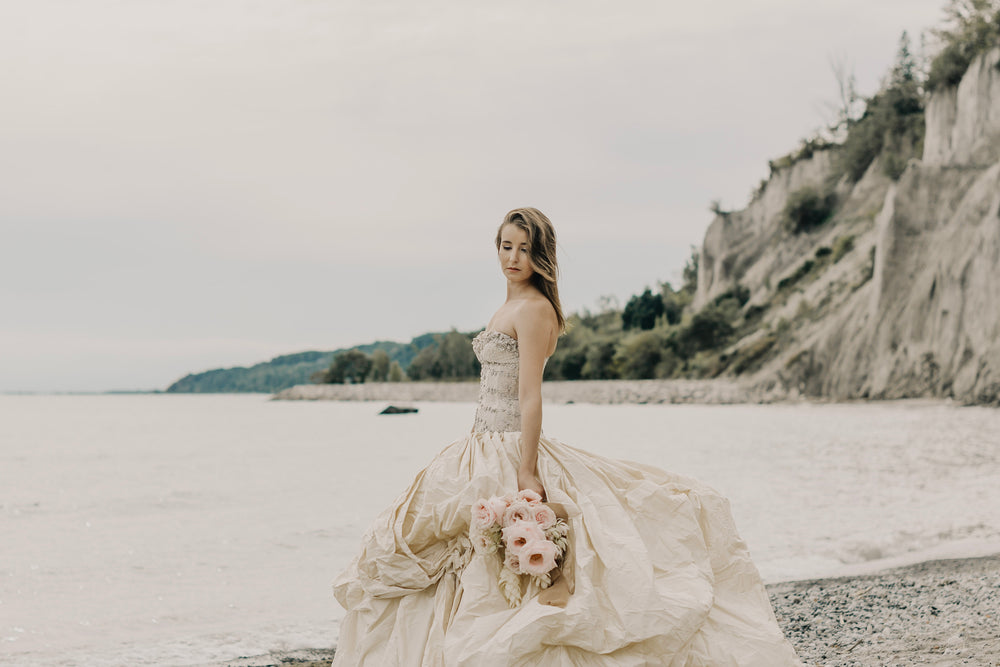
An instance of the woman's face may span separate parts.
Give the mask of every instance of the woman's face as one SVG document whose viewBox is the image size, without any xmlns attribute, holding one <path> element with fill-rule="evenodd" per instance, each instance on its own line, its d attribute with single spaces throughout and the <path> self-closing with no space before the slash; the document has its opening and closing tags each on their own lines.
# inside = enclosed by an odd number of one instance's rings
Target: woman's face
<svg viewBox="0 0 1000 667">
<path fill-rule="evenodd" d="M 504 275 L 507 279 L 518 282 L 530 279 L 534 272 L 530 263 L 527 233 L 519 227 L 513 224 L 506 224 L 501 230 L 501 240 L 498 252 L 499 261 Z"/>
</svg>

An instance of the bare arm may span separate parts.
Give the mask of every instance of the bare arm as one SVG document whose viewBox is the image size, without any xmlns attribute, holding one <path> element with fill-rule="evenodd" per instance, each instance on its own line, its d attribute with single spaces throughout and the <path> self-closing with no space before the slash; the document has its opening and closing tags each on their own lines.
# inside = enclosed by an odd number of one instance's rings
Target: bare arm
<svg viewBox="0 0 1000 667">
<path fill-rule="evenodd" d="M 527 304 L 516 322 L 519 356 L 519 402 L 521 417 L 521 462 L 518 474 L 519 489 L 531 488 L 544 496 L 544 490 L 536 474 L 537 452 L 542 422 L 542 410 L 541 387 L 544 364 L 553 326 L 549 319 L 550 306 L 546 303 Z"/>
</svg>

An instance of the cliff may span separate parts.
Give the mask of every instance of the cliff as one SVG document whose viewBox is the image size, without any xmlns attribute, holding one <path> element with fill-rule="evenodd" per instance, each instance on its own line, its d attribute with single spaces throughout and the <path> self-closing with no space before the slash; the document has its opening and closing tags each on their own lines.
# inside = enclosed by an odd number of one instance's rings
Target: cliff
<svg viewBox="0 0 1000 667">
<path fill-rule="evenodd" d="M 700 308 L 738 283 L 751 292 L 745 311 L 763 312 L 760 327 L 726 350 L 737 356 L 770 335 L 780 340 L 777 350 L 749 379 L 758 386 L 831 399 L 929 397 L 951 397 L 961 402 L 1000 405 L 1000 47 L 976 57 L 958 86 L 936 91 L 927 101 L 922 159 L 911 159 L 896 182 L 884 175 L 877 159 L 856 184 L 844 178 L 834 186 L 839 203 L 832 219 L 811 232 L 794 234 L 782 226 L 783 211 L 791 194 L 804 186 L 823 187 L 830 179 L 837 148 L 823 150 L 775 172 L 764 188 L 745 209 L 717 216 L 708 229 L 703 243 L 694 308 Z"/>
</svg>

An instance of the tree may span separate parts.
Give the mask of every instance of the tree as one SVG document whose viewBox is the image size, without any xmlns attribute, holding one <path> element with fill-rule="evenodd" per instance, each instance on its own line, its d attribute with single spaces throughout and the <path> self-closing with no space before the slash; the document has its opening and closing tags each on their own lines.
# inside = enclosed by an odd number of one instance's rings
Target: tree
<svg viewBox="0 0 1000 667">
<path fill-rule="evenodd" d="M 700 253 L 697 247 L 693 245 L 691 247 L 691 255 L 684 265 L 682 276 L 683 280 L 682 291 L 694 294 L 697 288 L 699 264 Z"/>
<path fill-rule="evenodd" d="M 835 60 L 831 59 L 830 64 L 836 82 L 838 93 L 837 101 L 831 105 L 834 115 L 834 120 L 829 126 L 829 132 L 832 139 L 839 142 L 844 140 L 848 131 L 861 117 L 865 108 L 865 101 L 858 92 L 855 74 L 852 67 L 844 58 Z"/>
<path fill-rule="evenodd" d="M 651 329 L 655 326 L 657 318 L 664 314 L 664 301 L 659 295 L 654 295 L 648 286 L 641 295 L 631 297 L 622 313 L 622 323 L 624 329 L 638 328 L 645 330 Z"/>
<path fill-rule="evenodd" d="M 674 291 L 670 283 L 666 282 L 661 285 L 661 298 L 664 308 L 664 313 L 667 323 L 671 325 L 676 325 L 681 321 L 683 310 L 687 302 L 681 293 Z"/>
<path fill-rule="evenodd" d="M 406 378 L 399 362 L 394 360 L 390 365 L 387 377 L 387 382 L 403 382 Z"/>
<path fill-rule="evenodd" d="M 367 377 L 367 381 L 376 382 L 383 382 L 387 380 L 389 371 L 390 359 L 387 353 L 380 348 L 373 351 L 371 358 L 371 368 Z"/>
<path fill-rule="evenodd" d="M 941 48 L 931 61 L 925 88 L 929 91 L 958 84 L 974 58 L 994 47 L 1000 39 L 1000 0 L 951 0 L 945 8 L 946 27 L 931 31 Z"/>
<path fill-rule="evenodd" d="M 336 355 L 327 373 L 326 383 L 363 383 L 371 367 L 371 358 L 361 350 L 351 349 Z"/>
<path fill-rule="evenodd" d="M 917 66 L 910 49 L 910 40 L 907 32 L 903 31 L 901 35 L 895 63 L 891 72 L 889 85 L 886 94 L 889 102 L 898 115 L 905 115 L 923 112 L 923 104 L 918 77 Z"/>
<path fill-rule="evenodd" d="M 473 377 L 479 373 L 478 363 L 469 338 L 453 329 L 442 338 L 438 351 L 441 368 L 441 373 L 440 377 L 450 379 L 459 379 Z"/>
<path fill-rule="evenodd" d="M 420 380 L 437 378 L 441 378 L 441 366 L 437 346 L 431 345 L 420 350 L 412 360 L 407 370 L 407 374 L 411 380 Z"/>
</svg>

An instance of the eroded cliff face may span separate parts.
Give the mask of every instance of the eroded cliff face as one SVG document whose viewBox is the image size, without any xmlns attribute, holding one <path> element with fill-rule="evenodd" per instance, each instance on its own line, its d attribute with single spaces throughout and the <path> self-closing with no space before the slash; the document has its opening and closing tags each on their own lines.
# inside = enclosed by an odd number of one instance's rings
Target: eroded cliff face
<svg viewBox="0 0 1000 667">
<path fill-rule="evenodd" d="M 1000 48 L 976 58 L 958 87 L 934 93 L 926 108 L 926 135 L 922 160 L 912 160 L 896 184 L 883 176 L 877 162 L 857 184 L 837 186 L 843 203 L 832 220 L 811 234 L 791 235 L 781 229 L 780 216 L 788 195 L 803 184 L 818 183 L 830 173 L 830 152 L 821 153 L 776 175 L 763 194 L 743 210 L 712 221 L 703 246 L 696 306 L 702 306 L 738 281 L 751 290 L 751 303 L 767 307 L 761 329 L 726 351 L 735 354 L 768 334 L 778 339 L 777 352 L 752 377 L 753 384 L 834 399 L 862 398 L 953 397 L 961 402 L 1000 405 L 1000 67 Z M 819 248 L 853 236 L 853 250 L 811 272 L 791 290 L 777 290 L 774 286 Z"/>
</svg>

